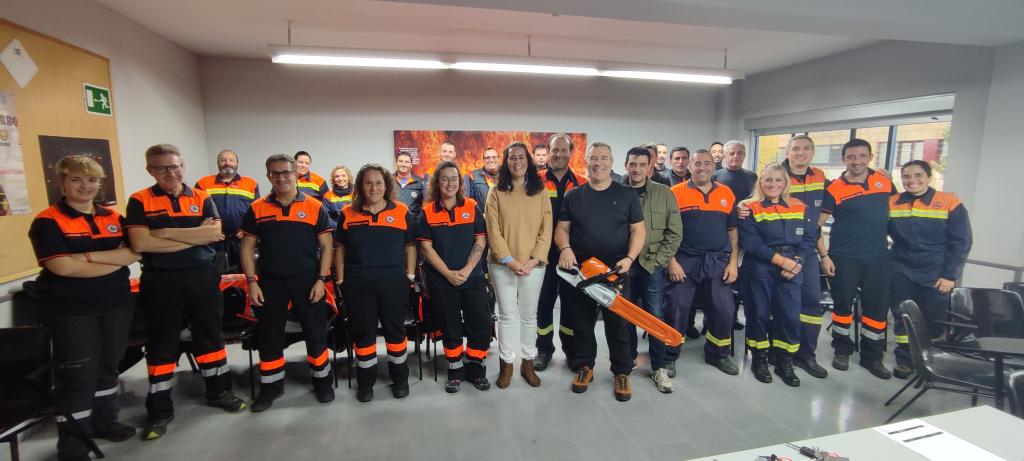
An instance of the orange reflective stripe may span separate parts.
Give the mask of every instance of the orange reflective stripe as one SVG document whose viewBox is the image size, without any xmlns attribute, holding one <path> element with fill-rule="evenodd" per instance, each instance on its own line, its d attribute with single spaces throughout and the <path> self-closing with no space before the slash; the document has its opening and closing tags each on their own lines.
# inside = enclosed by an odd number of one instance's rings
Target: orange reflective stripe
<svg viewBox="0 0 1024 461">
<path fill-rule="evenodd" d="M 269 361 L 260 361 L 259 366 L 261 371 L 267 371 L 274 370 L 278 368 L 282 368 L 285 364 L 285 357 L 280 358 L 275 360 Z"/>
<path fill-rule="evenodd" d="M 170 364 L 153 365 L 149 365 L 147 368 L 149 376 L 159 376 L 167 374 L 171 374 L 175 371 L 177 363 L 168 363 Z"/>
<path fill-rule="evenodd" d="M 451 349 L 445 348 L 444 351 L 447 358 L 453 359 L 458 357 L 463 354 L 463 347 L 464 346 L 460 345 L 455 348 Z"/>
<path fill-rule="evenodd" d="M 478 350 L 470 348 L 466 348 L 466 354 L 470 357 L 481 360 L 485 359 L 487 355 L 487 350 Z"/>
<path fill-rule="evenodd" d="M 837 323 L 850 324 L 853 322 L 853 314 L 842 316 L 844 315 L 838 315 L 833 312 L 832 318 L 833 322 Z"/>
<path fill-rule="evenodd" d="M 861 320 L 863 324 L 878 330 L 886 330 L 886 321 L 878 321 L 870 318 L 866 316 L 861 316 Z"/>
<path fill-rule="evenodd" d="M 205 364 L 212 363 L 217 361 L 226 359 L 226 349 L 222 348 L 220 350 L 197 356 L 196 361 L 201 364 Z"/>
<path fill-rule="evenodd" d="M 316 366 L 321 366 L 327 362 L 329 355 L 326 347 L 323 352 L 319 356 L 315 357 L 309 356 L 307 354 L 307 360 L 311 365 Z"/>
<path fill-rule="evenodd" d="M 402 352 L 406 350 L 408 339 L 403 339 L 401 343 L 394 344 L 390 343 L 386 343 L 387 350 L 390 352 Z"/>
<path fill-rule="evenodd" d="M 355 347 L 354 351 L 355 351 L 356 355 L 362 355 L 360 356 L 371 355 L 376 355 L 376 346 L 377 345 L 373 344 L 368 346 L 362 347 Z"/>
</svg>

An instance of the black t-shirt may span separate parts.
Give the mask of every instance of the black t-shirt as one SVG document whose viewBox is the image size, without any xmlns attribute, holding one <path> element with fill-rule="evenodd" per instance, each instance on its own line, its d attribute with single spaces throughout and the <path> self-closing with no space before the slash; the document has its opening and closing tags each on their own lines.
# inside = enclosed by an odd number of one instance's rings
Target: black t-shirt
<svg viewBox="0 0 1024 461">
<path fill-rule="evenodd" d="M 258 238 L 260 273 L 282 276 L 289 276 L 319 273 L 320 255 L 319 235 L 333 231 L 325 206 L 320 201 L 310 198 L 299 190 L 293 202 L 286 206 L 282 206 L 273 193 L 254 202 L 244 217 L 240 229 L 244 234 Z"/>
<path fill-rule="evenodd" d="M 486 227 L 482 211 L 475 200 L 467 197 L 450 210 L 431 202 L 425 204 L 419 217 L 416 236 L 418 241 L 429 241 L 435 251 L 450 270 L 460 270 L 468 260 L 473 248 L 477 236 L 486 235 Z M 433 289 L 453 290 L 476 287 L 485 281 L 480 258 L 466 282 L 456 288 L 429 263 L 423 264 L 427 271 L 427 281 Z"/>
<path fill-rule="evenodd" d="M 845 177 L 845 172 L 826 186 L 820 212 L 833 215 L 834 220 L 829 237 L 829 254 L 837 255 L 857 259 L 866 259 L 887 256 L 887 237 L 889 218 L 889 196 L 897 193 L 895 186 L 886 175 L 869 169 L 869 174 L 863 183 L 851 183 Z"/>
<path fill-rule="evenodd" d="M 343 207 L 335 232 L 335 244 L 344 247 L 344 279 L 347 284 L 357 280 L 363 281 L 405 274 L 406 266 L 406 247 L 414 243 L 415 222 L 407 206 L 400 202 L 389 201 L 385 209 L 375 214 L 356 208 L 354 204 Z"/>
<path fill-rule="evenodd" d="M 96 206 L 94 214 L 84 214 L 72 208 L 63 200 L 39 213 L 30 225 L 29 236 L 39 264 L 43 269 L 37 279 L 41 301 L 58 316 L 79 315 L 102 312 L 109 309 L 129 305 L 123 301 L 130 297 L 129 270 L 123 267 L 106 275 L 88 278 L 66 277 L 50 272 L 44 265 L 45 261 L 58 257 L 90 252 L 115 250 L 125 243 L 123 220 L 117 212 L 110 208 Z"/>
<path fill-rule="evenodd" d="M 711 179 L 729 187 L 732 191 L 737 201 L 741 201 L 751 197 L 753 191 L 757 181 L 757 174 L 752 171 L 741 168 L 735 171 L 727 169 L 721 169 L 714 172 Z"/>
<path fill-rule="evenodd" d="M 579 263 L 591 257 L 596 257 L 610 267 L 627 255 L 630 232 L 629 225 L 644 221 L 642 207 L 637 194 L 628 187 L 619 183 L 613 182 L 605 189 L 600 191 L 593 189 L 589 183 L 566 193 L 559 215 L 559 221 L 570 221 L 570 245 Z"/>
<path fill-rule="evenodd" d="M 150 229 L 199 227 L 206 218 L 219 219 L 219 214 L 213 201 L 205 191 L 190 188 L 183 185 L 183 192 L 176 197 L 168 194 L 155 185 L 134 193 L 129 199 L 126 207 L 125 228 L 142 227 Z M 212 263 L 215 253 L 213 244 L 193 246 L 173 253 L 143 253 L 143 268 L 172 269 L 192 268 Z"/>
</svg>

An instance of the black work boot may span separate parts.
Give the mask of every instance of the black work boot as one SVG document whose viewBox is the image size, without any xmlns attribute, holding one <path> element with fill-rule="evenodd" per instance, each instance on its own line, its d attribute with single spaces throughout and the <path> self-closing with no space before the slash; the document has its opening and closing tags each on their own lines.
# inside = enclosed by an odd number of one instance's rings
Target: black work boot
<svg viewBox="0 0 1024 461">
<path fill-rule="evenodd" d="M 832 363 L 832 368 L 843 371 L 848 370 L 849 366 L 849 355 L 836 353 L 834 356 Z"/>
<path fill-rule="evenodd" d="M 796 375 L 793 366 L 793 357 L 789 355 L 783 355 L 778 358 L 774 372 L 782 379 L 784 383 L 792 387 L 800 387 L 800 380 Z"/>
<path fill-rule="evenodd" d="M 760 351 L 755 351 L 753 354 L 753 358 L 751 366 L 751 369 L 755 378 L 762 383 L 771 383 L 773 379 L 769 370 L 768 359 L 767 353 Z"/>
<path fill-rule="evenodd" d="M 890 379 L 892 375 L 890 371 L 883 366 L 881 359 L 862 359 L 859 364 L 868 370 L 871 374 L 880 379 L 886 380 Z"/>
<path fill-rule="evenodd" d="M 796 366 L 802 369 L 813 377 L 821 379 L 826 378 L 828 374 L 826 369 L 818 364 L 813 356 L 807 357 L 796 357 L 793 362 Z"/>
</svg>

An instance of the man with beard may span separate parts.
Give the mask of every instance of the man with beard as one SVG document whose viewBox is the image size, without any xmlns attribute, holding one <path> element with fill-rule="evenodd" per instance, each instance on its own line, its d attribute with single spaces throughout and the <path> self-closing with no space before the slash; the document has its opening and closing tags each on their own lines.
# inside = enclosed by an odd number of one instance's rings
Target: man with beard
<svg viewBox="0 0 1024 461">
<path fill-rule="evenodd" d="M 215 204 L 220 215 L 222 228 L 225 237 L 223 241 L 213 243 L 221 258 L 226 258 L 226 266 L 220 265 L 228 274 L 238 272 L 240 268 L 239 252 L 242 235 L 239 229 L 243 218 L 252 203 L 260 197 L 258 185 L 255 179 L 242 176 L 237 173 L 239 162 L 237 154 L 233 150 L 224 149 L 217 156 L 218 174 L 206 176 L 197 181 L 194 188 L 206 191 Z"/>
<path fill-rule="evenodd" d="M 427 179 L 416 176 L 412 171 L 412 158 L 410 153 L 406 152 L 399 152 L 396 157 L 395 164 L 395 173 L 394 178 L 397 185 L 397 190 L 398 200 L 407 205 L 413 217 L 418 217 L 421 209 L 425 193 L 427 189 Z M 444 150 L 444 145 L 442 145 L 442 153 Z M 452 151 L 454 154 L 454 146 L 452 146 Z"/>
<path fill-rule="evenodd" d="M 500 163 L 500 157 L 498 151 L 493 147 L 487 147 L 483 153 L 483 167 L 475 170 L 465 176 L 465 196 L 473 199 L 479 203 L 485 203 L 490 190 L 497 182 Z"/>
</svg>

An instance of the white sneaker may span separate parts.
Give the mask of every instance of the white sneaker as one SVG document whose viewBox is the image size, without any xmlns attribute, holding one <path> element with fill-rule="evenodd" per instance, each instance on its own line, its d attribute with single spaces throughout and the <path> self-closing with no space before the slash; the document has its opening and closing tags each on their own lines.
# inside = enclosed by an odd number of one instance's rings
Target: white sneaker
<svg viewBox="0 0 1024 461">
<path fill-rule="evenodd" d="M 654 381 L 659 392 L 666 393 L 672 393 L 672 381 L 669 377 L 668 370 L 664 368 L 658 368 L 651 376 L 653 381 Z"/>
</svg>

